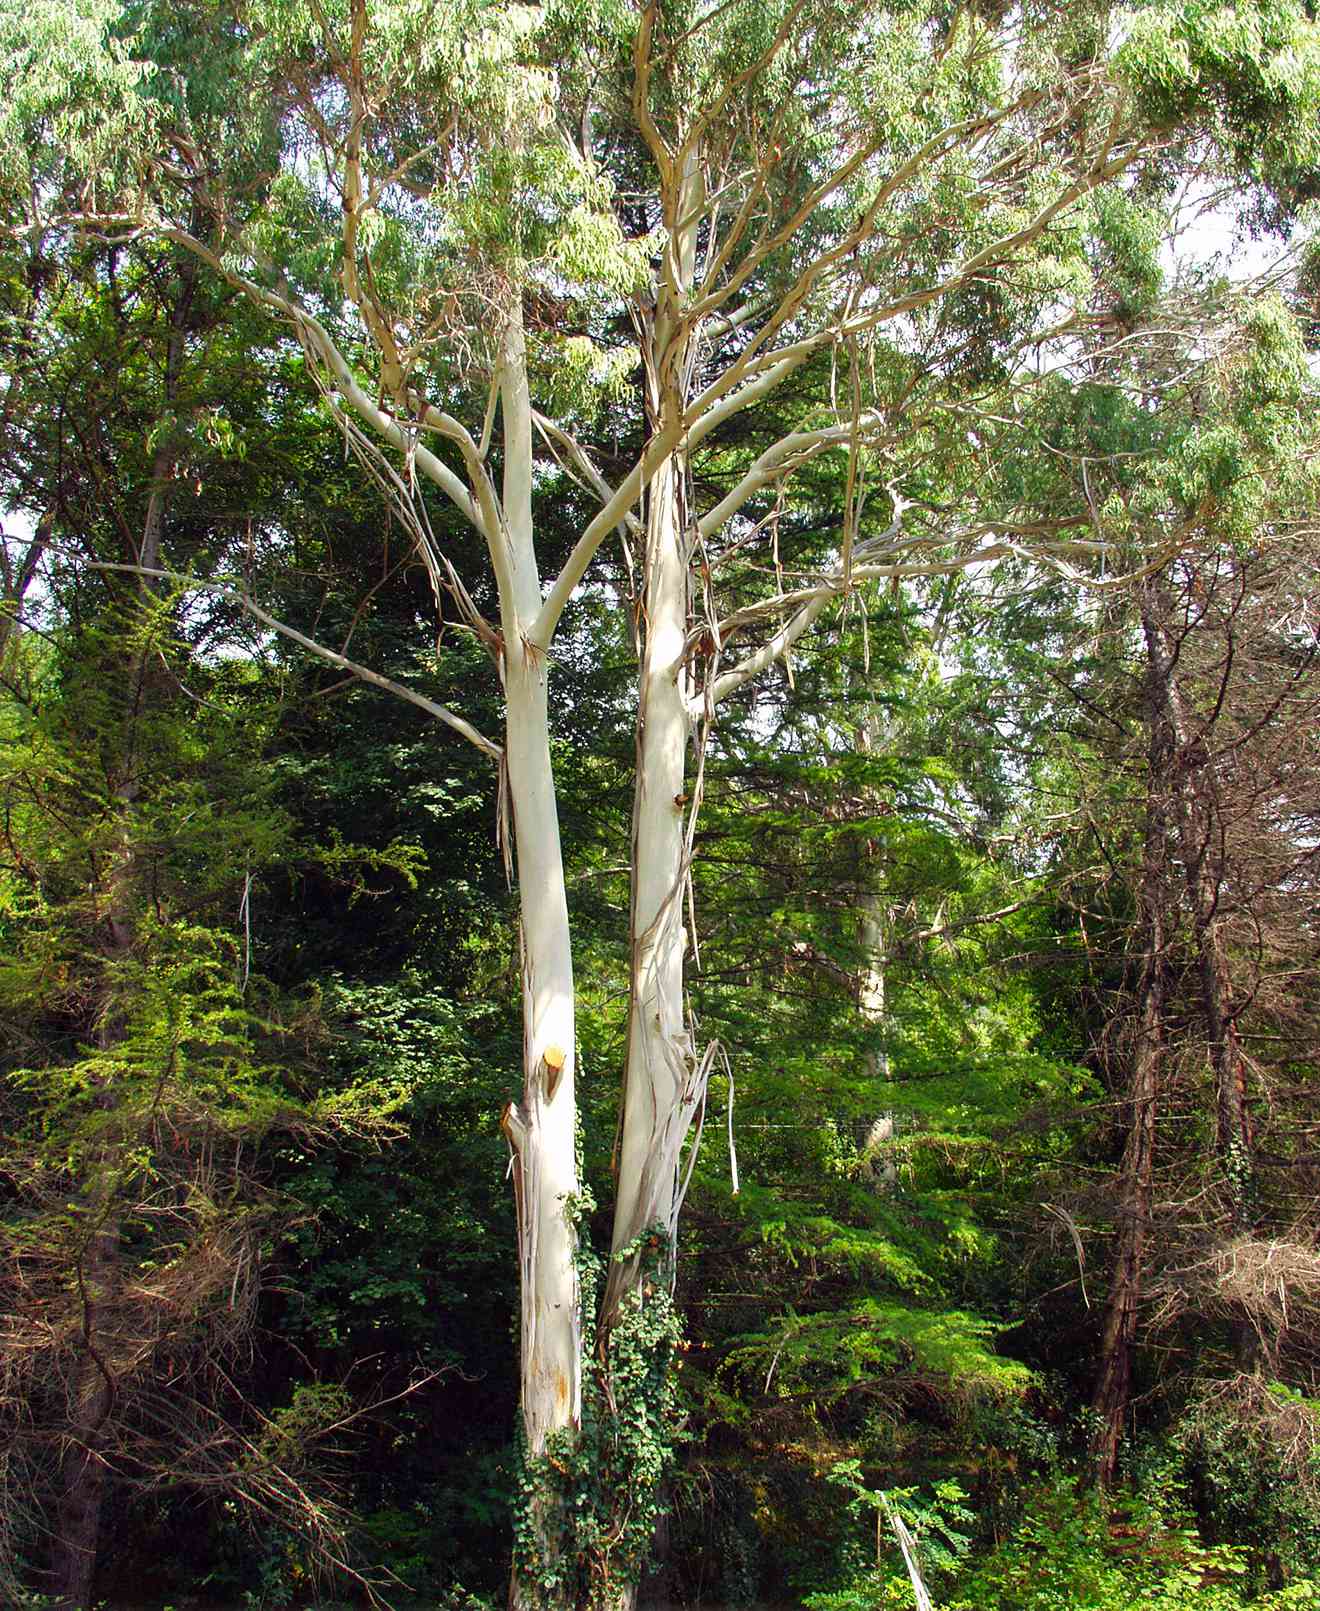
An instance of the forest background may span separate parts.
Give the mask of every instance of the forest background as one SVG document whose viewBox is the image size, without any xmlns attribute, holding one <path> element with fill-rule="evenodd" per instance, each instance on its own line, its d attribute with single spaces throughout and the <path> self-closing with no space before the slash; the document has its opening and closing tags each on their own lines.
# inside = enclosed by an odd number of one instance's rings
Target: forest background
<svg viewBox="0 0 1320 1611">
<path fill-rule="evenodd" d="M 3 611 L 0 615 L 0 1592 L 17 1604 L 410 1602 L 620 1605 L 644 1595 L 730 1604 L 806 1598 L 822 1611 L 924 1603 L 993 1609 L 1320 1603 L 1320 1248 L 1317 1244 L 1317 339 L 1320 266 L 1308 232 L 1320 158 L 1320 34 L 1312 6 L 582 5 L 5 2 L 2 163 Z M 1206 248 L 1205 218 L 1253 248 L 1250 278 Z"/>
</svg>

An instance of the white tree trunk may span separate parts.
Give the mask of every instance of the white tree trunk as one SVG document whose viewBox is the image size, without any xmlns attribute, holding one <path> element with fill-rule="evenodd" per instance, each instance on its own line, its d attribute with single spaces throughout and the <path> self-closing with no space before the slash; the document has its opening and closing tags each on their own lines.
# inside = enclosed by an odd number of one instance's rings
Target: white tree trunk
<svg viewBox="0 0 1320 1611">
<path fill-rule="evenodd" d="M 645 566 L 645 637 L 641 669 L 634 810 L 631 933 L 631 1002 L 613 1246 L 616 1253 L 656 1222 L 671 1226 L 678 1150 L 692 1117 L 693 1052 L 683 1015 L 683 893 L 685 873 L 685 776 L 690 728 L 683 663 L 688 615 L 681 462 L 675 459 L 655 478 L 648 505 Z M 606 1313 L 629 1283 L 633 1262 L 612 1265 Z"/>
<path fill-rule="evenodd" d="M 675 1228 L 679 1156 L 702 1092 L 684 1012 L 684 895 L 686 876 L 686 769 L 691 728 L 686 648 L 690 620 L 689 571 L 692 530 L 686 498 L 687 455 L 677 449 L 655 475 L 648 491 L 642 581 L 642 644 L 637 722 L 630 933 L 630 1013 L 612 1245 L 616 1255 L 650 1227 L 661 1224 L 671 1238 Z M 689 387 L 693 338 L 681 316 L 695 277 L 695 226 L 680 223 L 696 216 L 701 183 L 695 157 L 690 155 L 666 208 L 670 234 L 649 330 L 642 331 L 651 434 L 678 433 Z M 604 1324 L 609 1327 L 622 1297 L 637 1281 L 639 1259 L 612 1262 L 604 1304 Z"/>
<path fill-rule="evenodd" d="M 880 893 L 873 891 L 867 897 L 862 919 L 862 968 L 858 996 L 859 1012 L 865 1029 L 873 1033 L 882 1029 L 886 1014 L 886 911 Z M 897 1170 L 891 1146 L 894 1134 L 894 1116 L 892 1111 L 881 1111 L 870 1124 L 863 1148 L 863 1169 L 868 1180 L 880 1190 L 890 1190 L 897 1184 Z M 888 1058 L 882 1050 L 871 1046 L 864 1055 L 867 1075 L 877 1084 L 888 1079 Z"/>
<path fill-rule="evenodd" d="M 577 1193 L 572 959 L 547 730 L 546 663 L 543 655 L 514 651 L 506 667 L 508 776 L 521 900 L 524 1041 L 523 1096 L 506 1110 L 503 1127 L 513 1149 L 521 1280 L 521 1374 L 522 1408 L 528 1448 L 533 1457 L 544 1452 L 549 1433 L 578 1425 L 580 1415 L 581 1327 L 573 1208 Z"/>
<path fill-rule="evenodd" d="M 570 934 L 549 739 L 547 656 L 529 644 L 524 633 L 541 605 L 531 514 L 532 438 L 524 337 L 516 297 L 508 311 L 500 381 L 505 453 L 503 501 L 507 566 L 500 565 L 506 719 L 506 766 L 521 905 L 524 1041 L 523 1094 L 506 1109 L 503 1124 L 513 1152 L 521 1276 L 521 1386 L 523 1419 L 529 1454 L 539 1456 L 552 1433 L 579 1426 L 581 1402 L 581 1325 L 574 1210 L 577 1195 L 574 1006 Z"/>
</svg>

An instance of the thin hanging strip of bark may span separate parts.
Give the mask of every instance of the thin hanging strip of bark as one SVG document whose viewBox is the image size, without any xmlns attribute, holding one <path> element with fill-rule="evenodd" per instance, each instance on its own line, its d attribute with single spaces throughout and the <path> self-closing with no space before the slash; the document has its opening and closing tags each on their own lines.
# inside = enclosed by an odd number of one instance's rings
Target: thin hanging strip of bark
<svg viewBox="0 0 1320 1611">
<path fill-rule="evenodd" d="M 913 1588 L 917 1611 L 934 1611 L 934 1606 L 921 1573 L 915 1542 L 905 1523 L 883 1493 L 881 1499 L 891 1526 L 897 1538 L 907 1571 Z"/>
<path fill-rule="evenodd" d="M 735 1095 L 734 1080 L 730 1060 L 726 1051 L 721 1045 L 720 1054 L 723 1062 L 728 1084 L 727 1119 L 727 1128 L 732 1195 L 737 1197 L 740 1191 L 738 1167 L 734 1135 L 734 1105 Z"/>
</svg>

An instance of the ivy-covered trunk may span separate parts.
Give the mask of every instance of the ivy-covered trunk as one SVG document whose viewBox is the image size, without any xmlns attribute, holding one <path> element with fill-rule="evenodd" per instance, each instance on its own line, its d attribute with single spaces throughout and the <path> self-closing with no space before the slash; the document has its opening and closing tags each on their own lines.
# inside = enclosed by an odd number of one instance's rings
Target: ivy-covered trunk
<svg viewBox="0 0 1320 1611">
<path fill-rule="evenodd" d="M 677 447 L 659 467 L 647 490 L 642 568 L 630 928 L 629 1021 L 611 1253 L 599 1324 L 596 1367 L 603 1436 L 602 1463 L 613 1479 L 604 1491 L 617 1539 L 597 1572 L 592 1598 L 611 1607 L 631 1607 L 651 1543 L 670 1460 L 673 1407 L 672 1358 L 677 1335 L 671 1294 L 685 1146 L 705 1095 L 707 1062 L 696 1055 L 684 996 L 685 904 L 690 855 L 688 761 L 694 722 L 688 639 L 692 619 L 690 581 L 695 529 L 689 504 L 687 455 Z M 668 238 L 652 306 L 640 319 L 649 436 L 680 442 L 697 346 L 684 306 L 696 276 L 696 221 L 704 194 L 695 150 L 689 149 L 670 171 L 665 203 Z"/>
<path fill-rule="evenodd" d="M 703 1078 L 685 1019 L 683 986 L 686 813 L 685 779 L 690 728 L 684 664 L 687 615 L 687 563 L 682 459 L 675 457 L 657 477 L 648 499 L 633 839 L 633 884 L 630 944 L 630 1015 L 611 1260 L 605 1284 L 595 1371 L 598 1418 L 595 1458 L 605 1528 L 616 1537 L 593 1568 L 592 1601 L 613 1611 L 632 1607 L 656 1522 L 670 1456 L 672 1393 L 670 1372 L 676 1335 L 672 1291 L 681 1152 L 703 1093 Z"/>
</svg>

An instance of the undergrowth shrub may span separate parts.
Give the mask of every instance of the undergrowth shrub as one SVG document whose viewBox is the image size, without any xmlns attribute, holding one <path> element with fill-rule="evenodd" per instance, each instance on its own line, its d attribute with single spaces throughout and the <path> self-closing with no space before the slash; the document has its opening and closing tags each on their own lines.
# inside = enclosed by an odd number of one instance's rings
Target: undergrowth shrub
<svg viewBox="0 0 1320 1611">
<path fill-rule="evenodd" d="M 1109 1504 L 1074 1478 L 1060 1478 L 1032 1494 L 1015 1529 L 990 1551 L 960 1565 L 942 1544 L 936 1527 L 929 1528 L 930 1586 L 942 1611 L 1144 1611 L 1296 1611 L 1320 1607 L 1320 1583 L 1310 1576 L 1280 1587 L 1262 1587 L 1252 1580 L 1248 1548 L 1240 1543 L 1207 1543 L 1175 1486 L 1150 1499 L 1131 1497 Z M 837 1589 L 806 1596 L 808 1611 L 909 1611 L 917 1601 L 897 1547 L 882 1549 L 880 1562 Z M 923 1510 L 905 1494 L 903 1508 L 918 1520 Z M 938 1516 L 941 1498 L 938 1488 L 925 1504 Z"/>
</svg>

